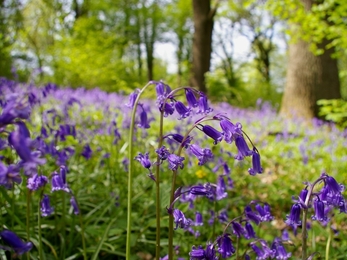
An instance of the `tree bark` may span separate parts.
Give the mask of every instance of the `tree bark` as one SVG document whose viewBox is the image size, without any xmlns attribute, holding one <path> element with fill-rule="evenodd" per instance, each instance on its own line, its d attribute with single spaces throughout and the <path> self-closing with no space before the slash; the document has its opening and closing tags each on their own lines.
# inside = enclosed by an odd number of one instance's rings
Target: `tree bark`
<svg viewBox="0 0 347 260">
<path fill-rule="evenodd" d="M 211 0 L 193 0 L 193 11 L 194 27 L 193 46 L 193 50 L 192 73 L 190 81 L 191 86 L 195 87 L 207 94 L 207 90 L 205 82 L 205 73 L 209 71 L 210 67 L 210 63 L 212 48 L 212 36 L 214 20 L 213 20 L 216 12 L 217 6 L 215 8 L 211 8 Z"/>
<path fill-rule="evenodd" d="M 282 101 L 280 113 L 285 116 L 291 116 L 301 117 L 305 119 L 310 119 L 318 116 L 318 107 L 316 103 L 318 99 L 336 99 L 341 98 L 340 89 L 340 84 L 338 72 L 337 60 L 331 57 L 334 51 L 333 49 L 325 50 L 324 54 L 316 56 L 309 50 L 309 43 L 302 40 L 289 45 L 289 57 L 286 80 L 287 79 L 284 93 Z M 306 9 L 311 8 L 313 0 L 302 0 L 305 5 Z M 324 40 L 319 47 L 325 49 L 325 47 L 329 42 L 328 40 Z"/>
</svg>

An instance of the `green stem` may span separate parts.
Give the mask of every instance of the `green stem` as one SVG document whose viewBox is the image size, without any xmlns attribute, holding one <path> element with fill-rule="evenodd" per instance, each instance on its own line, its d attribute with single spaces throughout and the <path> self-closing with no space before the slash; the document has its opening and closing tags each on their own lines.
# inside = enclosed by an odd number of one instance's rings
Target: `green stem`
<svg viewBox="0 0 347 260">
<path fill-rule="evenodd" d="M 234 259 L 238 260 L 239 258 L 239 251 L 240 241 L 240 237 L 237 236 L 236 249 L 236 258 Z"/>
<path fill-rule="evenodd" d="M 26 229 L 27 237 L 27 241 L 30 241 L 30 208 L 31 204 L 30 206 L 31 194 L 31 192 L 28 188 L 27 193 L 27 202 L 26 200 L 27 204 L 26 217 Z M 28 260 L 30 260 L 30 250 L 26 255 Z"/>
<path fill-rule="evenodd" d="M 160 230 L 161 212 L 160 191 L 160 159 L 158 154 L 157 158 L 156 169 L 156 260 L 160 260 Z M 162 111 L 160 114 L 159 136 L 159 138 L 158 149 L 162 147 L 163 139 L 163 121 L 164 115 Z"/>
<path fill-rule="evenodd" d="M 62 227 L 62 233 L 63 241 L 62 239 L 63 244 L 61 246 L 61 256 L 64 260 L 65 259 L 66 243 L 66 224 L 65 226 L 66 220 L 66 209 L 65 192 L 61 192 L 62 200 L 62 223 L 61 221 Z"/>
<path fill-rule="evenodd" d="M 331 226 L 326 227 L 328 228 L 329 234 L 326 246 L 325 259 L 325 260 L 329 260 L 329 255 L 331 243 L 332 237 L 332 233 L 333 233 L 330 227 Z"/>
<path fill-rule="evenodd" d="M 132 212 L 132 202 L 133 170 L 133 160 L 134 156 L 133 147 L 133 140 L 136 111 L 140 97 L 143 92 L 148 86 L 152 84 L 152 82 L 150 82 L 145 86 L 144 86 L 140 92 L 139 92 L 137 97 L 132 111 L 129 137 L 129 144 L 128 157 L 129 161 L 128 174 L 128 192 L 127 213 L 127 227 L 126 248 L 126 259 L 130 260 L 131 258 L 131 230 L 132 220 L 131 216 Z"/>
<path fill-rule="evenodd" d="M 41 192 L 40 200 L 38 204 L 38 232 L 39 246 L 38 251 L 39 249 L 39 254 L 40 260 L 41 260 L 45 259 L 43 258 L 42 245 L 42 238 L 41 221 L 41 204 L 40 202 L 42 198 L 42 194 Z"/>
<path fill-rule="evenodd" d="M 81 229 L 82 247 L 83 245 L 83 254 L 84 260 L 87 260 L 86 247 L 85 239 L 85 235 L 84 235 L 85 233 L 83 219 L 83 217 L 80 210 L 79 214 L 79 218 Z M 75 197 L 76 201 L 76 202 L 78 206 L 77 200 Z"/>
</svg>

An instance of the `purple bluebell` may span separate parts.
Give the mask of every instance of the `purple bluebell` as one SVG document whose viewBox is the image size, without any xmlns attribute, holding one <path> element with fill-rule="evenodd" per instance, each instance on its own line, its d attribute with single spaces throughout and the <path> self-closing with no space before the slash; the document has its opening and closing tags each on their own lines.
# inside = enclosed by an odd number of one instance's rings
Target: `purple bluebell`
<svg viewBox="0 0 347 260">
<path fill-rule="evenodd" d="M 242 125 L 239 123 L 235 125 L 233 123 L 226 119 L 222 119 L 220 122 L 220 125 L 223 131 L 224 139 L 226 142 L 230 144 L 231 143 L 235 140 L 236 137 L 242 135 Z"/>
<path fill-rule="evenodd" d="M 228 234 L 225 234 L 221 236 L 217 239 L 218 247 L 218 251 L 221 255 L 222 258 L 227 258 L 231 256 L 235 253 L 235 249 L 230 238 Z"/>
<path fill-rule="evenodd" d="M 213 127 L 209 125 L 205 125 L 202 127 L 202 131 L 208 136 L 214 140 L 214 144 L 216 145 L 218 143 L 222 141 L 223 137 L 222 133 L 217 130 Z"/>
<path fill-rule="evenodd" d="M 156 85 L 155 90 L 156 88 L 157 99 L 158 103 L 162 103 L 166 98 L 170 98 L 169 95 L 171 91 L 171 88 L 167 85 L 160 81 L 161 82 L 157 82 Z"/>
<path fill-rule="evenodd" d="M 326 225 L 329 220 L 329 219 L 327 215 L 328 212 L 325 209 L 325 205 L 323 201 L 319 200 L 319 198 L 314 200 L 313 204 L 315 215 L 313 216 L 312 217 L 313 220 L 315 220 L 319 221 L 322 225 Z"/>
<path fill-rule="evenodd" d="M 192 144 L 189 146 L 189 150 L 193 153 L 192 154 L 197 157 L 199 161 L 198 164 L 199 166 L 203 165 L 210 160 L 213 159 L 213 155 L 211 150 L 207 148 L 201 149 L 198 145 L 194 144 Z"/>
<path fill-rule="evenodd" d="M 48 195 L 43 195 L 43 197 L 40 203 L 41 207 L 41 215 L 44 217 L 49 216 L 54 212 L 54 208 L 50 206 L 50 200 Z"/>
<path fill-rule="evenodd" d="M 188 117 L 189 115 L 190 117 L 191 109 L 186 107 L 182 102 L 178 101 L 176 101 L 175 106 L 177 113 L 181 116 L 177 119 L 183 119 Z"/>
<path fill-rule="evenodd" d="M 52 189 L 51 187 L 52 192 L 60 190 L 62 190 L 69 193 L 70 191 L 69 187 L 68 187 L 67 183 L 64 183 L 62 178 L 61 175 L 56 172 L 55 171 L 52 175 L 51 183 L 52 187 Z"/>
<path fill-rule="evenodd" d="M 235 143 L 238 150 L 238 153 L 236 157 L 235 155 L 235 159 L 240 160 L 242 160 L 244 157 L 252 155 L 254 153 L 249 149 L 248 145 L 243 136 L 237 136 L 235 139 Z"/>
<path fill-rule="evenodd" d="M 129 102 L 126 104 L 124 105 L 130 108 L 133 108 L 138 95 L 139 90 L 137 88 L 135 91 L 130 94 L 129 98 Z"/>
<path fill-rule="evenodd" d="M 261 222 L 269 221 L 273 220 L 273 216 L 271 215 L 270 208 L 269 204 L 265 203 L 263 207 L 259 204 L 256 205 L 255 208 L 258 211 Z"/>
<path fill-rule="evenodd" d="M 295 203 L 292 207 L 289 215 L 287 215 L 287 219 L 286 219 L 285 223 L 290 226 L 294 229 L 294 233 L 296 234 L 297 227 L 301 225 L 300 215 L 301 211 L 301 207 L 299 203 Z"/>
<path fill-rule="evenodd" d="M 330 192 L 334 194 L 338 193 L 342 193 L 340 192 L 344 191 L 344 186 L 337 183 L 337 181 L 332 177 L 327 175 L 325 179 L 325 183 L 328 190 L 328 192 Z"/>
<path fill-rule="evenodd" d="M 66 177 L 68 170 L 66 166 L 62 165 L 60 167 L 60 171 L 59 173 L 63 182 L 63 183 L 67 183 L 67 181 Z"/>
<path fill-rule="evenodd" d="M 0 186 L 4 186 L 7 189 L 12 189 L 14 184 L 15 183 L 19 184 L 22 182 L 22 178 L 20 174 L 20 167 L 17 165 L 13 165 L 5 166 L 0 160 Z"/>
<path fill-rule="evenodd" d="M 200 247 L 193 246 L 190 252 L 189 251 L 190 260 L 204 260 L 206 259 L 206 255 L 205 251 L 202 246 L 198 246 Z"/>
<path fill-rule="evenodd" d="M 81 154 L 85 159 L 89 160 L 92 156 L 93 152 L 89 145 L 90 144 L 86 144 L 83 149 L 81 153 Z"/>
<path fill-rule="evenodd" d="M 146 129 L 150 128 L 149 122 L 146 110 L 145 109 L 143 106 L 141 106 L 142 110 L 140 113 L 140 121 L 138 125 L 139 128 L 143 128 Z"/>
<path fill-rule="evenodd" d="M 200 212 L 196 211 L 195 216 L 195 226 L 201 226 L 203 225 L 203 221 L 202 214 Z"/>
<path fill-rule="evenodd" d="M 20 238 L 13 232 L 9 230 L 4 230 L 0 232 L 0 237 L 3 242 L 10 247 L 13 251 L 19 255 L 21 255 L 24 253 L 28 252 L 32 249 L 33 245 L 32 242 L 25 242 Z"/>
<path fill-rule="evenodd" d="M 218 216 L 218 220 L 222 223 L 228 222 L 228 217 L 226 209 L 222 209 L 219 213 Z"/>
<path fill-rule="evenodd" d="M 300 193 L 299 198 L 298 196 L 298 201 L 294 200 L 295 202 L 299 202 L 300 203 L 302 207 L 306 207 L 306 204 L 305 203 L 308 192 L 307 188 L 303 189 Z"/>
<path fill-rule="evenodd" d="M 261 217 L 253 211 L 250 205 L 247 205 L 244 210 L 244 213 L 247 219 L 253 222 L 258 226 L 261 221 Z"/>
<path fill-rule="evenodd" d="M 199 105 L 199 110 L 198 108 L 197 113 L 206 114 L 207 114 L 213 111 L 213 109 L 209 107 L 208 102 L 206 95 L 205 95 L 201 93 L 200 92 Z"/>
<path fill-rule="evenodd" d="M 172 139 L 181 144 L 184 148 L 188 148 L 188 147 L 190 143 L 193 138 L 192 137 L 188 135 L 184 142 L 183 141 L 184 137 L 180 134 L 176 133 L 177 134 L 169 134 L 163 137 L 166 138 L 171 137 Z M 183 144 L 181 143 L 183 142 Z"/>
<path fill-rule="evenodd" d="M 43 158 L 40 158 L 41 153 L 39 152 L 32 152 L 30 146 L 32 142 L 28 137 L 29 131 L 27 131 L 27 129 L 24 124 L 18 124 L 16 130 L 10 133 L 10 134 L 8 138 L 9 143 L 15 150 L 23 162 L 24 172 L 26 175 L 30 175 L 34 172 L 36 171 L 36 166 L 44 164 L 47 161 Z"/>
<path fill-rule="evenodd" d="M 220 200 L 227 197 L 226 187 L 224 179 L 225 178 L 221 175 L 219 175 L 217 180 L 216 195 L 216 200 Z"/>
<path fill-rule="evenodd" d="M 280 239 L 276 238 L 275 238 L 273 243 L 272 244 L 271 249 L 275 251 L 275 258 L 278 260 L 285 260 L 290 259 L 290 258 L 292 254 L 287 252 L 282 243 Z"/>
<path fill-rule="evenodd" d="M 73 195 L 70 199 L 70 203 L 73 209 L 74 214 L 77 215 L 81 212 L 80 211 L 75 197 Z"/>
<path fill-rule="evenodd" d="M 168 157 L 169 169 L 175 171 L 179 168 L 182 169 L 183 169 L 184 165 L 183 160 L 184 162 L 185 158 L 180 156 L 178 156 L 174 154 L 170 154 Z"/>
<path fill-rule="evenodd" d="M 249 168 L 248 171 L 250 174 L 251 175 L 255 176 L 258 172 L 260 175 L 263 171 L 263 168 L 261 166 L 260 156 L 257 150 L 254 147 L 252 157 L 252 168 Z"/>
<path fill-rule="evenodd" d="M 163 111 L 163 115 L 164 117 L 168 117 L 168 116 L 173 114 L 175 110 L 175 103 L 173 102 L 166 102 L 165 104 L 161 104 L 159 109 L 161 110 L 159 111 Z"/>
<path fill-rule="evenodd" d="M 186 99 L 189 107 L 192 108 L 198 107 L 199 103 L 196 98 L 193 91 L 189 88 L 185 88 Z"/>
<path fill-rule="evenodd" d="M 27 188 L 32 191 L 38 190 L 40 188 L 47 184 L 49 181 L 47 177 L 43 175 L 34 174 L 34 175 L 28 178 L 27 183 Z"/>
<path fill-rule="evenodd" d="M 147 151 L 145 154 L 139 153 L 138 154 L 135 158 L 135 160 L 139 161 L 144 168 L 150 169 L 152 165 L 152 164 L 149 159 L 149 154 Z"/>
<path fill-rule="evenodd" d="M 241 238 L 239 237 L 245 236 L 246 232 L 246 231 L 242 225 L 238 222 L 232 221 L 231 226 L 231 230 L 232 228 L 233 234 L 234 234 L 238 237 Z"/>
<path fill-rule="evenodd" d="M 30 106 L 27 102 L 22 99 L 18 98 L 18 96 L 16 95 L 11 95 L 6 102 L 6 103 L 3 107 L 2 112 L 0 116 L 0 126 L 10 124 L 17 118 L 24 119 L 28 119 L 30 115 L 31 111 L 31 107 Z"/>
<path fill-rule="evenodd" d="M 247 221 L 245 224 L 245 233 L 244 235 L 246 239 L 256 238 L 256 235 L 252 225 Z"/>
<path fill-rule="evenodd" d="M 282 232 L 282 239 L 283 241 L 287 241 L 290 240 L 289 235 L 289 233 L 287 229 L 284 229 Z"/>
<path fill-rule="evenodd" d="M 193 186 L 190 188 L 189 193 L 196 196 L 202 196 L 211 197 L 212 193 L 212 188 L 210 184 L 208 183 L 204 185 L 197 185 Z"/>
<path fill-rule="evenodd" d="M 162 161 L 167 159 L 170 154 L 169 150 L 164 146 L 163 146 L 158 149 L 156 149 L 156 153 L 158 154 L 160 160 Z"/>
<path fill-rule="evenodd" d="M 187 229 L 192 224 L 190 220 L 186 218 L 182 211 L 178 210 L 179 209 L 174 209 L 173 211 L 174 223 L 176 224 L 175 229 L 177 229 L 179 227 L 183 229 Z"/>
</svg>

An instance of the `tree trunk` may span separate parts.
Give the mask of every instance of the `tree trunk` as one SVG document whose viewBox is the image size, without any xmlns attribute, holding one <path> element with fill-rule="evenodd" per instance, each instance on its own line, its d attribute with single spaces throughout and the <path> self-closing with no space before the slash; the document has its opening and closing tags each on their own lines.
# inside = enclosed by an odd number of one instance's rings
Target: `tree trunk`
<svg viewBox="0 0 347 260">
<path fill-rule="evenodd" d="M 212 41 L 213 21 L 217 6 L 211 10 L 211 0 L 193 0 L 194 25 L 193 48 L 193 52 L 192 73 L 190 81 L 191 86 L 195 87 L 207 94 L 207 89 L 205 83 L 205 73 L 209 71 L 210 67 L 210 63 L 212 48 Z"/>
<path fill-rule="evenodd" d="M 341 98 L 339 77 L 338 72 L 337 60 L 330 57 L 334 51 L 333 49 L 325 50 L 324 54 L 316 56 L 309 50 L 309 43 L 302 40 L 289 45 L 289 57 L 286 80 L 286 84 L 281 106 L 281 110 L 280 113 L 285 116 L 295 116 L 309 119 L 318 116 L 318 107 L 316 103 L 318 99 L 334 99 Z M 302 0 L 305 5 L 306 9 L 311 8 L 312 4 L 312 0 Z M 324 40 L 319 47 L 324 48 L 329 42 L 328 40 Z"/>
</svg>

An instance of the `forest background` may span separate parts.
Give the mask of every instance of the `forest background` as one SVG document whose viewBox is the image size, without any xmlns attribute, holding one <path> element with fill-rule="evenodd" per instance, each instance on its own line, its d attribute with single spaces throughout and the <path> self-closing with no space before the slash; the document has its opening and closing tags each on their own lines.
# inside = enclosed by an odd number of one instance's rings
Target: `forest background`
<svg viewBox="0 0 347 260">
<path fill-rule="evenodd" d="M 0 76 L 38 84 L 50 82 L 63 86 L 92 88 L 98 87 L 104 90 L 127 93 L 151 80 L 163 80 L 171 86 L 194 86 L 207 93 L 212 101 L 225 101 L 241 107 L 255 106 L 257 99 L 267 100 L 279 108 L 282 102 L 281 113 L 288 114 L 293 113 L 293 107 L 304 117 L 310 118 L 318 115 L 317 101 L 321 99 L 334 99 L 347 98 L 347 20 L 347 7 L 342 0 L 313 1 L 309 0 L 258 1 L 254 0 L 215 1 L 207 0 L 105 0 L 101 1 L 81 0 L 2 0 L 0 16 Z M 170 51 L 164 50 L 168 45 L 175 56 L 170 58 Z M 158 47 L 165 56 L 158 55 Z"/>
</svg>

